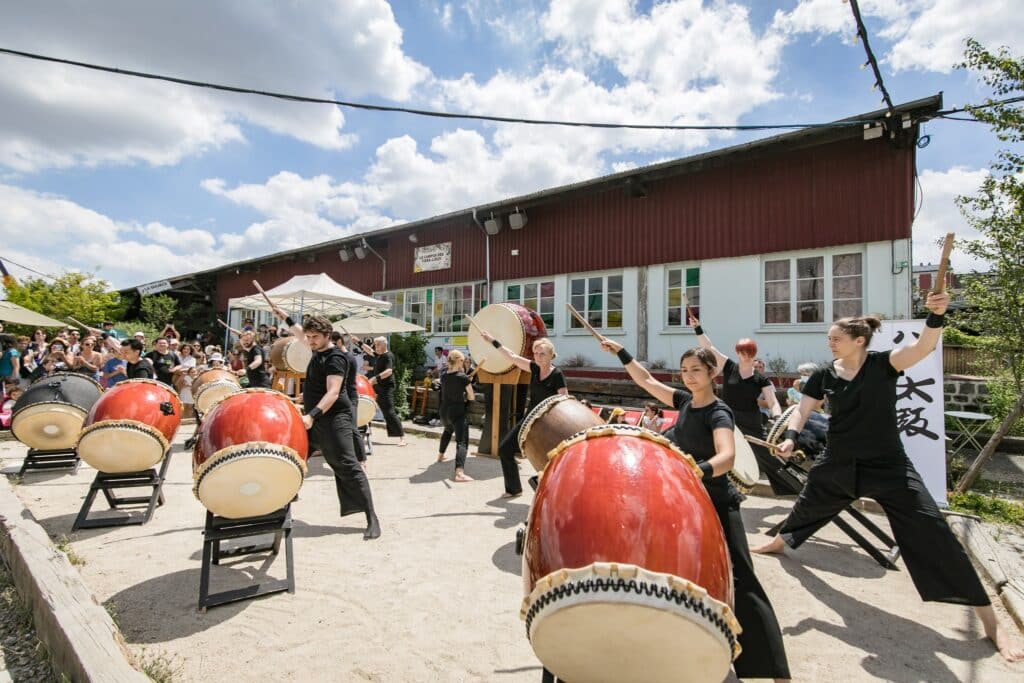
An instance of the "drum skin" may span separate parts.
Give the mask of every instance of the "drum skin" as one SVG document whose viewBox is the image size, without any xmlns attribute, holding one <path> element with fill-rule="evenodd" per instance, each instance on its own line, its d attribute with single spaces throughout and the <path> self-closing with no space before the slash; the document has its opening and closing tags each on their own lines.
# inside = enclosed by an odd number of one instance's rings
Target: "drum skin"
<svg viewBox="0 0 1024 683">
<path fill-rule="evenodd" d="M 276 370 L 298 374 L 305 375 L 309 362 L 312 357 L 312 352 L 307 344 L 301 339 L 293 336 L 281 338 L 275 341 L 270 350 L 270 362 Z"/>
<path fill-rule="evenodd" d="M 644 662 L 644 681 L 722 680 L 739 649 L 736 637 L 741 630 L 732 613 L 733 592 L 731 564 L 720 523 L 693 461 L 660 435 L 632 426 L 608 425 L 587 430 L 560 445 L 541 478 L 529 516 L 523 563 L 525 596 L 521 613 L 534 651 L 545 666 L 561 680 L 620 681 L 635 678 L 637 662 Z"/>
<path fill-rule="evenodd" d="M 533 343 L 538 339 L 547 337 L 546 327 L 540 315 L 534 311 L 519 304 L 507 302 L 487 306 L 480 310 L 474 317 L 475 322 L 504 345 L 518 355 L 529 359 L 533 358 Z M 475 326 L 471 326 L 468 336 L 468 346 L 471 356 L 479 362 L 482 369 L 493 374 L 502 374 L 513 369 L 514 365 L 502 355 L 480 335 Z"/>
<path fill-rule="evenodd" d="M 365 376 L 356 374 L 356 386 L 358 395 L 357 416 L 357 427 L 363 427 L 369 424 L 372 420 L 377 411 L 376 393 L 371 383 L 367 380 Z"/>
<path fill-rule="evenodd" d="M 39 379 L 28 388 L 16 402 L 12 411 L 11 432 L 20 441 L 36 451 L 72 449 L 77 442 L 84 422 L 90 410 L 103 393 L 99 384 L 90 378 L 78 373 L 65 372 L 50 375 Z"/>
<path fill-rule="evenodd" d="M 544 400 L 532 409 L 523 424 L 519 438 L 520 451 L 531 463 L 539 473 L 546 468 L 550 452 L 564 440 L 585 429 L 603 424 L 599 416 L 572 396 L 558 394 Z"/>
<path fill-rule="evenodd" d="M 181 421 L 182 405 L 176 393 L 171 387 L 156 380 L 143 379 L 124 380 L 106 391 L 90 410 L 78 443 L 78 451 L 81 458 L 99 471 L 110 473 L 142 471 L 158 463 L 169 448 Z"/>
<path fill-rule="evenodd" d="M 204 418 L 193 454 L 194 494 L 209 510 L 219 516 L 236 519 L 269 514 L 287 505 L 299 490 L 305 473 L 308 454 L 308 439 L 301 415 L 293 402 L 279 392 L 263 389 L 248 389 L 224 398 Z"/>
<path fill-rule="evenodd" d="M 222 368 L 213 368 L 200 373 L 195 379 L 192 386 L 194 406 L 197 414 L 201 416 L 217 402 L 226 396 L 242 390 L 238 376 L 229 370 Z"/>
</svg>

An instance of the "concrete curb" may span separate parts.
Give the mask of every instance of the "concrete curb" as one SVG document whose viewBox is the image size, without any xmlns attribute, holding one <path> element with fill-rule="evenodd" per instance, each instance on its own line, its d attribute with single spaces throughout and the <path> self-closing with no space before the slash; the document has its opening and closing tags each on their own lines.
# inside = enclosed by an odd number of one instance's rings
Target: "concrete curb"
<svg viewBox="0 0 1024 683">
<path fill-rule="evenodd" d="M 960 513 L 944 511 L 949 526 L 964 546 L 974 563 L 991 583 L 1006 609 L 1019 628 L 1024 629 L 1024 593 L 1021 585 L 1007 574 L 1005 569 L 999 559 L 995 546 L 977 518 Z"/>
<path fill-rule="evenodd" d="M 144 683 L 149 680 L 147 676 L 133 668 L 121 634 L 109 615 L 85 586 L 79 574 L 63 553 L 55 549 L 48 536 L 17 497 L 7 478 L 0 477 L 0 548 L 7 562 L 19 594 L 31 608 L 37 635 L 50 652 L 54 672 L 73 681 L 90 681 Z"/>
</svg>

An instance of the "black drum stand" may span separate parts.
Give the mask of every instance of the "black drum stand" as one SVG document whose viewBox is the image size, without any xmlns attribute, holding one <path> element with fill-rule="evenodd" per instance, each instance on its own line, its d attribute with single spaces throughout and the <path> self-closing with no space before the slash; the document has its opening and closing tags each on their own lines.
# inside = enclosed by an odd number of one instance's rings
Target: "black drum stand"
<svg viewBox="0 0 1024 683">
<path fill-rule="evenodd" d="M 157 506 L 164 504 L 162 489 L 171 457 L 171 450 L 167 449 L 158 472 L 154 467 L 145 471 L 122 473 L 110 473 L 98 472 L 94 480 L 72 527 L 72 531 L 84 528 L 99 528 L 116 526 L 143 525 L 150 520 Z M 127 507 L 146 506 L 142 514 L 135 514 L 131 511 L 124 515 L 108 517 L 87 518 L 98 492 L 102 492 L 111 509 L 122 510 Z M 132 496 L 120 497 L 114 494 L 115 489 L 151 487 L 151 493 L 147 496 Z"/>
<path fill-rule="evenodd" d="M 27 453 L 17 476 L 22 476 L 29 470 L 71 469 L 72 474 L 76 473 L 80 464 L 80 459 L 75 448 L 50 450 L 39 450 L 30 448 Z"/>
<path fill-rule="evenodd" d="M 200 612 L 205 612 L 207 608 L 268 594 L 286 591 L 294 595 L 295 589 L 291 531 L 292 523 L 290 505 L 268 515 L 235 519 L 224 518 L 207 511 L 205 524 L 198 608 Z M 286 579 L 274 579 L 257 582 L 241 588 L 210 594 L 209 590 L 211 566 L 220 564 L 220 559 L 268 552 L 275 556 L 279 553 L 282 539 L 285 545 Z M 255 544 L 225 550 L 221 548 L 221 541 L 254 537 L 273 533 L 273 541 L 266 544 Z"/>
</svg>

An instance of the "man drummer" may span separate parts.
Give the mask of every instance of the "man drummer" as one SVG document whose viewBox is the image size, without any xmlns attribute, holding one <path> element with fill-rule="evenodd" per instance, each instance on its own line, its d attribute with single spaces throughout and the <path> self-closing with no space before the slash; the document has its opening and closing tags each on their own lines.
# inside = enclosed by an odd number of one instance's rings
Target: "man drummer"
<svg viewBox="0 0 1024 683">
<path fill-rule="evenodd" d="M 128 379 L 155 379 L 155 369 L 150 359 L 142 356 L 144 346 L 142 342 L 135 338 L 124 340 L 121 344 L 121 349 L 120 356 L 126 363 L 126 373 Z"/>
<path fill-rule="evenodd" d="M 276 306 L 273 312 L 288 324 L 297 339 L 305 338 L 313 353 L 307 367 L 303 390 L 304 424 L 319 447 L 325 460 L 334 472 L 341 516 L 362 512 L 366 514 L 367 526 L 363 540 L 376 539 L 382 534 L 374 508 L 368 478 L 357 457 L 354 445 L 355 412 L 344 385 L 349 374 L 349 357 L 331 342 L 332 325 L 329 319 L 321 315 L 308 316 L 301 327 Z"/>
<path fill-rule="evenodd" d="M 333 331 L 330 338 L 337 348 L 347 355 L 348 365 L 344 383 L 344 389 L 347 394 L 353 409 L 353 415 L 357 417 L 359 402 L 359 396 L 355 379 L 358 374 L 359 362 L 354 351 L 346 347 L 344 335 L 337 331 Z M 363 442 L 363 435 L 359 428 L 353 427 L 353 439 L 356 457 L 365 469 L 367 457 Z"/>
<path fill-rule="evenodd" d="M 243 369 L 236 371 L 239 376 L 245 375 L 248 379 L 248 387 L 253 388 L 263 388 L 268 386 L 266 368 L 264 361 L 264 353 L 262 347 L 256 343 L 255 333 L 251 330 L 242 331 L 239 342 L 242 350 Z"/>
</svg>

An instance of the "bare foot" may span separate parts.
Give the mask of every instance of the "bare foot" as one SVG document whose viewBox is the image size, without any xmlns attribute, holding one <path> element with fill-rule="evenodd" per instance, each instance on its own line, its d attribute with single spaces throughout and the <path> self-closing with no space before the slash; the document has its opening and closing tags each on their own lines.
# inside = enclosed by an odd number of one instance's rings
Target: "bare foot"
<svg viewBox="0 0 1024 683">
<path fill-rule="evenodd" d="M 473 478 L 465 474 L 463 470 L 457 469 L 453 478 L 454 482 L 467 482 L 474 481 Z"/>
<path fill-rule="evenodd" d="M 506 492 L 501 495 L 501 499 L 510 499 L 517 498 L 522 496 L 522 491 L 515 493 Z"/>
<path fill-rule="evenodd" d="M 440 453 L 437 458 L 437 462 L 443 462 L 447 459 L 446 458 L 445 454 L 441 453 Z"/>
<path fill-rule="evenodd" d="M 783 552 L 785 545 L 785 543 L 781 536 L 775 536 L 771 541 L 761 546 L 749 548 L 751 552 L 761 554 L 779 554 Z"/>
<path fill-rule="evenodd" d="M 988 605 L 981 607 L 976 607 L 975 610 L 982 623 L 986 635 L 994 644 L 1002 657 L 1009 662 L 1015 662 L 1024 660 L 1024 647 L 1004 628 L 998 622 L 997 617 L 992 606 Z"/>
<path fill-rule="evenodd" d="M 399 447 L 403 447 L 407 446 L 407 442 L 403 439 L 396 444 Z"/>
</svg>

